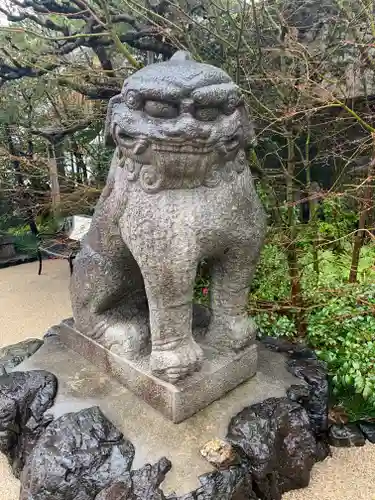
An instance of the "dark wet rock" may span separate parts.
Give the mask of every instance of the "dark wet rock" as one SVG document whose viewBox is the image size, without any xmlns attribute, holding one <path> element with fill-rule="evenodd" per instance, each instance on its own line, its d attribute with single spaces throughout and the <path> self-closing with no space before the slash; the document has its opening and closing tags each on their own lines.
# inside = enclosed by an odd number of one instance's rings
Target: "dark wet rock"
<svg viewBox="0 0 375 500">
<path fill-rule="evenodd" d="M 122 479 L 117 481 L 107 488 L 101 491 L 95 498 L 95 500 L 126 500 L 131 498 L 132 490 L 132 483 L 129 474 L 128 477 Z"/>
<path fill-rule="evenodd" d="M 310 397 L 310 388 L 306 385 L 291 385 L 287 391 L 287 395 L 290 400 L 298 403 L 302 405 L 303 406 L 309 401 Z"/>
<path fill-rule="evenodd" d="M 172 466 L 171 462 L 164 457 L 152 466 L 148 464 L 138 470 L 131 472 L 132 490 L 132 500 L 164 500 L 165 498 L 163 493 L 159 488 L 160 484 L 164 481 L 165 476 L 170 470 Z"/>
<path fill-rule="evenodd" d="M 347 424 L 345 425 L 332 425 L 329 430 L 329 434 L 328 436 L 330 445 L 337 447 L 342 447 L 363 446 L 365 443 L 365 438 L 360 429 L 356 424 Z"/>
<path fill-rule="evenodd" d="M 12 466 L 14 474 L 18 477 L 27 459 L 35 444 L 53 418 L 44 413 L 53 405 L 57 389 L 57 381 L 54 375 L 45 371 L 37 370 L 26 372 L 15 372 L 0 376 L 0 451 L 6 454 Z"/>
<path fill-rule="evenodd" d="M 327 372 L 324 364 L 315 360 L 291 359 L 287 361 L 287 368 L 292 374 L 306 383 L 310 391 L 310 397 L 302 397 L 300 402 L 307 412 L 314 432 L 318 436 L 326 433 L 328 429 L 328 413 L 329 391 Z"/>
<path fill-rule="evenodd" d="M 230 421 L 227 438 L 243 455 L 253 479 L 253 489 L 261 500 L 279 500 L 284 492 L 298 488 L 306 487 L 309 482 L 311 469 L 314 463 L 320 459 L 320 453 L 306 411 L 301 405 L 286 398 L 270 398 L 261 403 L 246 408 Z"/>
<path fill-rule="evenodd" d="M 260 340 L 267 348 L 287 355 L 287 368 L 289 372 L 306 383 L 310 390 L 309 397 L 303 389 L 298 389 L 299 394 L 295 394 L 295 389 L 289 389 L 289 398 L 294 401 L 298 401 L 306 410 L 309 416 L 314 433 L 322 438 L 328 432 L 328 405 L 329 393 L 327 372 L 327 368 L 326 364 L 318 359 L 314 351 L 303 344 L 293 343 L 280 338 L 268 337 L 264 337 Z"/>
<path fill-rule="evenodd" d="M 29 339 L 19 343 L 7 346 L 0 349 L 0 373 L 3 374 L 10 371 L 26 359 L 33 355 L 44 343 L 41 339 Z"/>
<path fill-rule="evenodd" d="M 375 444 L 375 422 L 360 421 L 358 424 L 360 430 L 368 441 Z"/>
<path fill-rule="evenodd" d="M 252 481 L 251 477 L 244 467 L 232 467 L 224 471 L 206 474 L 200 477 L 201 487 L 194 491 L 181 497 L 171 497 L 167 500 L 259 500 L 252 488 Z"/>
<path fill-rule="evenodd" d="M 125 474 L 131 467 L 134 455 L 134 447 L 116 428 L 103 414 L 98 407 L 92 407 L 76 413 L 71 413 L 64 415 L 50 424 L 33 449 L 21 475 L 21 493 L 20 500 L 92 500 L 103 489 L 109 486 Z"/>
<path fill-rule="evenodd" d="M 271 350 L 276 352 L 288 354 L 296 359 L 312 359 L 316 361 L 317 357 L 314 351 L 303 344 L 293 343 L 281 338 L 277 338 L 269 336 L 260 338 L 261 343 L 267 348 Z"/>
<path fill-rule="evenodd" d="M 122 477 L 117 481 L 99 493 L 94 500 L 123 500 L 127 499 L 132 500 L 165 500 L 166 498 L 159 486 L 164 480 L 166 475 L 170 470 L 172 465 L 169 460 L 164 457 L 153 465 L 147 464 L 139 470 L 132 471 Z"/>
</svg>

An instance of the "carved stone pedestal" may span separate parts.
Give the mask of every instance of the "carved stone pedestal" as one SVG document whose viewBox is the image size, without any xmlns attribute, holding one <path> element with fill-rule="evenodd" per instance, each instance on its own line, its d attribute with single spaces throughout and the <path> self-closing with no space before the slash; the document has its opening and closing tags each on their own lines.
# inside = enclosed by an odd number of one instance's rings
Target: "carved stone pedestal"
<svg viewBox="0 0 375 500">
<path fill-rule="evenodd" d="M 255 344 L 237 353 L 221 353 L 202 345 L 206 359 L 201 370 L 174 385 L 164 381 L 152 375 L 149 369 L 149 357 L 145 356 L 137 361 L 130 361 L 114 354 L 93 340 L 74 329 L 72 320 L 66 320 L 59 325 L 59 338 L 65 345 L 79 354 L 103 371 L 114 377 L 135 394 L 169 419 L 175 423 L 179 423 L 196 413 L 255 375 L 257 368 L 257 348 Z"/>
</svg>

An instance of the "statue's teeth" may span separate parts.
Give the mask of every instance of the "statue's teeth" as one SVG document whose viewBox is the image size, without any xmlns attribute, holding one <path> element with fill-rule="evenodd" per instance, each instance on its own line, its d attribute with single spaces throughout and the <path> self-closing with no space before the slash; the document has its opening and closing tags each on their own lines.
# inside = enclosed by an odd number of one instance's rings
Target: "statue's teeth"
<svg viewBox="0 0 375 500">
<path fill-rule="evenodd" d="M 134 155 L 138 155 L 144 153 L 146 150 L 148 146 L 147 141 L 138 141 L 134 147 L 132 152 Z"/>
</svg>

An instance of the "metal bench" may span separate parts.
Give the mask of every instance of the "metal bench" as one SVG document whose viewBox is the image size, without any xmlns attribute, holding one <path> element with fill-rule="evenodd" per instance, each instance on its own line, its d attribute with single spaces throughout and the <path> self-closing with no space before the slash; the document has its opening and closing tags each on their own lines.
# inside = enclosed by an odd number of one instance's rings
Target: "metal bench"
<svg viewBox="0 0 375 500">
<path fill-rule="evenodd" d="M 59 231 L 54 234 L 39 233 L 38 238 L 38 244 L 37 253 L 39 265 L 38 275 L 41 275 L 43 263 L 43 254 L 54 258 L 67 260 L 69 264 L 70 275 L 73 271 L 73 262 L 80 248 L 80 243 L 90 227 L 91 217 L 80 215 L 76 215 L 65 219 Z"/>
</svg>

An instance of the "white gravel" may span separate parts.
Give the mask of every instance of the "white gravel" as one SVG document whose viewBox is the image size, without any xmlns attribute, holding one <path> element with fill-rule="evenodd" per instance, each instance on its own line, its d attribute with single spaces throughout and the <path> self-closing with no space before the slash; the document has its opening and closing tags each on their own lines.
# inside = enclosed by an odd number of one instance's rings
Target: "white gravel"
<svg viewBox="0 0 375 500">
<path fill-rule="evenodd" d="M 38 277 L 38 262 L 30 263 L 12 267 L 0 269 L 0 346 L 8 345 L 32 337 L 41 337 L 49 327 L 60 322 L 64 318 L 71 316 L 70 302 L 68 289 L 69 277 L 69 267 L 67 261 L 48 260 L 43 263 L 43 274 Z M 4 456 L 0 454 L 0 500 L 19 500 L 19 481 L 13 476 L 7 460 Z"/>
</svg>

